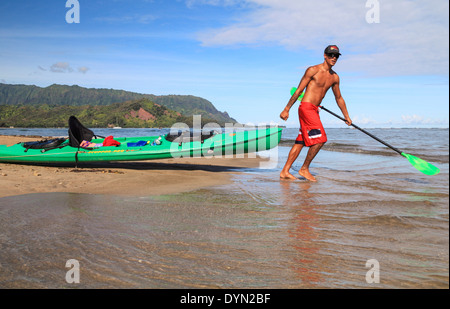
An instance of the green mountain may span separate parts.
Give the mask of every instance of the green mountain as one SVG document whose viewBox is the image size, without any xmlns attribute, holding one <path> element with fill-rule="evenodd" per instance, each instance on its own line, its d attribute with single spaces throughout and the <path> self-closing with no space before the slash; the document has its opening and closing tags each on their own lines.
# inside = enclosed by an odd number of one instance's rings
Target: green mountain
<svg viewBox="0 0 450 309">
<path fill-rule="evenodd" d="M 66 114 L 68 112 L 90 114 L 85 120 L 86 124 L 98 122 L 97 127 L 112 124 L 131 127 L 133 124 L 139 127 L 160 126 L 168 126 L 167 119 L 152 109 L 164 108 L 166 114 L 174 115 L 178 112 L 180 116 L 170 118 L 171 120 L 182 119 L 189 124 L 188 117 L 192 123 L 192 115 L 201 115 L 204 122 L 216 122 L 222 125 L 226 123 L 236 123 L 235 119 L 231 118 L 228 113 L 218 111 L 211 102 L 199 97 L 188 95 L 175 95 L 159 96 L 148 94 L 143 94 L 121 90 L 86 88 L 75 86 L 59 85 L 55 84 L 44 88 L 27 85 L 13 85 L 0 83 L 0 125 L 7 126 L 18 126 L 35 127 L 38 123 L 45 127 L 66 126 L 60 124 L 59 115 L 51 115 L 58 113 Z M 135 107 L 141 104 L 143 110 L 157 117 L 157 119 L 147 119 L 145 123 L 139 122 L 133 122 L 131 118 L 125 118 L 124 110 L 128 109 L 130 104 Z M 102 117 L 91 114 L 86 110 L 91 110 L 109 114 Z M 21 117 L 28 120 L 27 125 Z M 38 115 L 45 118 L 37 119 Z M 155 104 L 150 108 L 149 103 Z M 122 108 L 121 103 L 125 104 Z M 43 124 L 48 121 L 47 125 Z"/>
<path fill-rule="evenodd" d="M 52 107 L 47 104 L 37 105 L 0 105 L 0 127 L 67 127 L 69 117 L 74 114 L 85 126 L 94 128 L 119 126 L 126 128 L 143 128 L 170 127 L 175 123 L 180 122 L 185 123 L 192 127 L 193 117 L 186 116 L 144 98 L 142 99 L 123 102 L 100 106 L 91 106 L 87 105 L 79 106 L 62 105 Z M 211 122 L 216 122 L 223 126 L 224 124 L 207 117 L 202 117 L 202 125 Z"/>
</svg>

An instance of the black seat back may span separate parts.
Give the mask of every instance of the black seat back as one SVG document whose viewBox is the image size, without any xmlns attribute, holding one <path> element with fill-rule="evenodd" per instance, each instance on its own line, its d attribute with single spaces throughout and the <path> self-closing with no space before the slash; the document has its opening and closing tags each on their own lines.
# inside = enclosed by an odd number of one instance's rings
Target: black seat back
<svg viewBox="0 0 450 309">
<path fill-rule="evenodd" d="M 70 116 L 68 123 L 69 124 L 69 128 L 68 132 L 69 136 L 69 142 L 70 146 L 75 147 L 80 147 L 80 145 L 83 140 L 89 141 L 93 140 L 92 139 L 95 135 L 93 131 L 83 126 L 79 120 L 74 116 Z"/>
</svg>

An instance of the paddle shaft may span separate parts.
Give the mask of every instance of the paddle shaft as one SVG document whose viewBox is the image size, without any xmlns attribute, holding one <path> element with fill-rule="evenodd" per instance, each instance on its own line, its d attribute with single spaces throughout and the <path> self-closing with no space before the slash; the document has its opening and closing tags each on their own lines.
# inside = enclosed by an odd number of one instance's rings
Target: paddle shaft
<svg viewBox="0 0 450 309">
<path fill-rule="evenodd" d="M 395 151 L 401 155 L 402 155 L 402 151 L 392 146 L 380 139 L 363 129 L 356 125 L 352 123 L 351 125 L 362 132 L 369 136 L 388 147 Z M 340 116 L 331 111 L 326 108 L 322 106 L 319 107 L 321 108 L 329 113 L 345 122 L 346 120 Z"/>
</svg>

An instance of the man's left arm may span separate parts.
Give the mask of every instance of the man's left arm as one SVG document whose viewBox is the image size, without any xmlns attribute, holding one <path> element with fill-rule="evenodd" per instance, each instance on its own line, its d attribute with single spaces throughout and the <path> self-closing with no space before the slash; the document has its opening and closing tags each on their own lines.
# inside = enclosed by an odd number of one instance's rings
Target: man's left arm
<svg viewBox="0 0 450 309">
<path fill-rule="evenodd" d="M 338 76 L 337 75 L 337 80 L 332 87 L 333 92 L 336 100 L 336 102 L 340 109 L 346 121 L 347 125 L 349 125 L 349 127 L 352 123 L 352 121 L 349 116 L 347 109 L 346 104 L 341 94 L 341 92 L 339 86 L 340 81 Z"/>
</svg>

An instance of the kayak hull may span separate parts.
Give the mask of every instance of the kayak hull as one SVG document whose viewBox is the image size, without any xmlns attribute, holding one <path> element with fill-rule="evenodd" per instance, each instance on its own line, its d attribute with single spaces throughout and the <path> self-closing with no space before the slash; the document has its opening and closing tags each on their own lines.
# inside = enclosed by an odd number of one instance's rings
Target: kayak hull
<svg viewBox="0 0 450 309">
<path fill-rule="evenodd" d="M 263 129 L 219 134 L 213 136 L 203 141 L 194 141 L 184 142 L 181 140 L 168 141 L 162 136 L 160 145 L 152 145 L 152 142 L 160 136 L 134 137 L 113 138 L 122 144 L 119 146 L 110 146 L 88 149 L 67 146 L 42 152 L 41 149 L 30 149 L 26 150 L 21 143 L 13 145 L 0 145 L 0 162 L 33 163 L 65 163 L 88 162 L 121 161 L 149 160 L 169 158 L 194 157 L 208 157 L 240 154 L 267 150 L 277 146 L 281 138 L 281 133 L 282 129 L 276 127 Z M 127 146 L 140 141 L 148 141 L 148 144 L 144 146 Z M 93 139 L 92 143 L 100 143 L 103 141 Z"/>
</svg>

